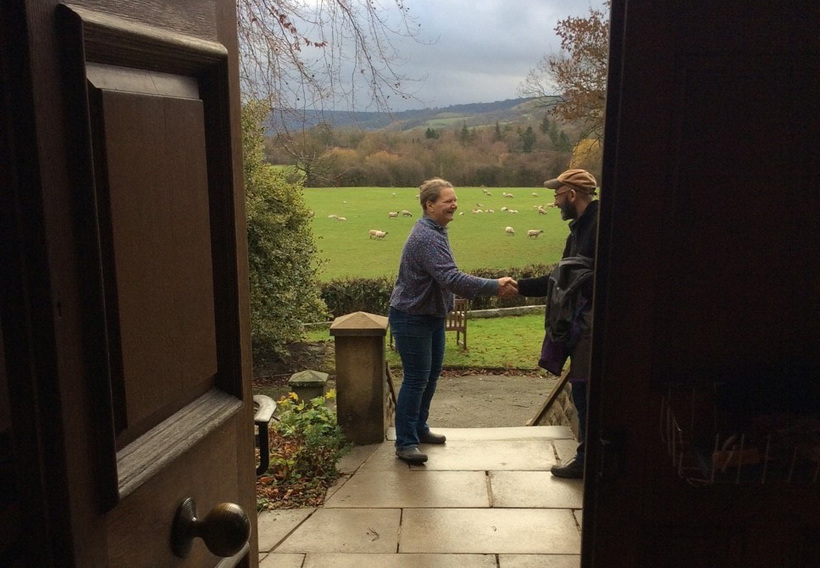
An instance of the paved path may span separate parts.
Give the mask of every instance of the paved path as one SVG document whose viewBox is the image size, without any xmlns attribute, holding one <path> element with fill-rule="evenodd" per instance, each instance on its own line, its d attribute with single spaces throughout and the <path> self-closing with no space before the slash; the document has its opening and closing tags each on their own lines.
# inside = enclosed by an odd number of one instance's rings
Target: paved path
<svg viewBox="0 0 820 568">
<path fill-rule="evenodd" d="M 533 427 L 436 429 L 449 438 L 444 446 L 422 446 L 430 460 L 422 466 L 410 466 L 395 458 L 392 439 L 380 444 L 358 447 L 339 463 L 344 476 L 330 491 L 322 508 L 262 512 L 259 517 L 260 568 L 577 568 L 580 564 L 580 535 L 583 482 L 555 478 L 548 472 L 551 465 L 571 459 L 577 445 L 569 428 L 554 426 Z"/>
</svg>

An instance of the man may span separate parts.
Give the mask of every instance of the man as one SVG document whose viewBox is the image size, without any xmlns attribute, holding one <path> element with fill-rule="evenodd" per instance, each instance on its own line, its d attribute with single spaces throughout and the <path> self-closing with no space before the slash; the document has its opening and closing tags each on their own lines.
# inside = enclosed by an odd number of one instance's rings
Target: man
<svg viewBox="0 0 820 568">
<path fill-rule="evenodd" d="M 566 478 L 584 478 L 584 465 L 587 399 L 587 382 L 589 377 L 592 317 L 592 273 L 596 251 L 597 235 L 598 201 L 594 199 L 597 191 L 597 181 L 591 173 L 582 169 L 571 169 L 544 183 L 545 187 L 555 190 L 555 205 L 560 209 L 563 220 L 569 220 L 569 233 L 561 260 L 568 259 L 585 261 L 584 267 L 577 271 L 586 278 L 571 298 L 572 326 L 571 338 L 560 340 L 563 357 L 557 369 L 559 373 L 567 356 L 570 360 L 568 379 L 571 384 L 572 399 L 576 409 L 579 425 L 579 444 L 574 459 L 562 466 L 553 466 L 550 471 L 554 476 Z M 523 296 L 548 297 L 546 322 L 547 332 L 545 346 L 556 340 L 550 333 L 558 309 L 565 310 L 565 306 L 556 306 L 550 279 L 555 283 L 557 270 L 553 274 L 536 278 L 518 280 L 519 294 Z M 560 276 L 566 278 L 566 270 Z M 571 264 L 567 261 L 565 267 Z"/>
</svg>

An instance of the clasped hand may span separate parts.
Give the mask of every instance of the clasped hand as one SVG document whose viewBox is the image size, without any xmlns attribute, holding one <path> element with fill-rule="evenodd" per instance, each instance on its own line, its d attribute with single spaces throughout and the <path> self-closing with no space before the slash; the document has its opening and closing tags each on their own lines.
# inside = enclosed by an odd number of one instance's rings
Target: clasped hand
<svg viewBox="0 0 820 568">
<path fill-rule="evenodd" d="M 502 297 L 509 296 L 518 295 L 518 282 L 511 277 L 503 277 L 498 279 L 499 288 L 498 295 Z"/>
</svg>

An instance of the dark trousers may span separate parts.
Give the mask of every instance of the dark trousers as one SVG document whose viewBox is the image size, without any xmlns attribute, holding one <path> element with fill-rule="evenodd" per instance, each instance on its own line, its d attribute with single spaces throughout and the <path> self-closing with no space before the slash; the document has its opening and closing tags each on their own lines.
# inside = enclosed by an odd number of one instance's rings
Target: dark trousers
<svg viewBox="0 0 820 568">
<path fill-rule="evenodd" d="M 576 453 L 575 460 L 580 463 L 584 462 L 587 409 L 587 382 L 573 382 L 571 385 L 571 394 L 573 403 L 576 409 L 579 426 L 579 444 Z"/>
</svg>

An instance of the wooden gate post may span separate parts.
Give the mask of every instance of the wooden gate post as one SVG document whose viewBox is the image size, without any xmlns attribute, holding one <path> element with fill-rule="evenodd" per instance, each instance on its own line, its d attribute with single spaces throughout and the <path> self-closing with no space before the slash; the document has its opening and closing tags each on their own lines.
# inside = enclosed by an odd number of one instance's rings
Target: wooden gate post
<svg viewBox="0 0 820 568">
<path fill-rule="evenodd" d="M 385 400 L 385 337 L 389 318 L 365 312 L 354 312 L 335 319 L 330 328 L 330 335 L 335 337 L 336 382 L 337 398 L 337 419 L 347 439 L 357 445 L 380 443 L 384 441 L 388 424 Z"/>
</svg>

